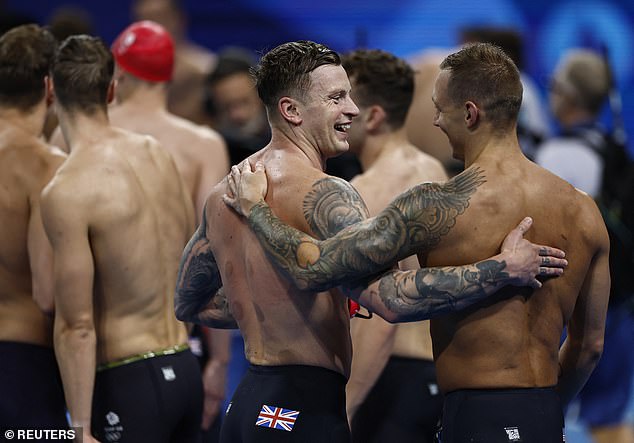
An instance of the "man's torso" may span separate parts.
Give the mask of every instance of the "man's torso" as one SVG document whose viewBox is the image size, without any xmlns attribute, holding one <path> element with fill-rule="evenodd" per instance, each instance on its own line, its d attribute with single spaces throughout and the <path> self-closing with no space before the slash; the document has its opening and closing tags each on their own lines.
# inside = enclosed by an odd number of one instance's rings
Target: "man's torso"
<svg viewBox="0 0 634 443">
<path fill-rule="evenodd" d="M 348 313 L 345 298 L 334 291 L 316 294 L 298 290 L 271 264 L 244 220 L 240 219 L 220 200 L 226 186 L 222 183 L 213 190 L 208 202 L 207 214 L 209 223 L 207 236 L 210 240 L 228 296 L 230 305 L 245 340 L 245 354 L 251 363 L 263 366 L 297 364 L 324 367 L 348 375 L 351 356 Z M 318 213 L 326 213 L 330 203 L 341 204 L 340 182 L 307 163 L 305 155 L 282 150 L 264 149 L 250 158 L 253 165 L 258 158 L 264 161 L 269 179 L 267 201 L 283 221 L 301 230 L 322 237 L 310 228 L 307 219 Z M 312 208 L 304 213 L 307 201 Z M 336 227 L 324 227 L 324 232 Z M 355 191 L 347 185 L 350 192 Z"/>
<path fill-rule="evenodd" d="M 5 126 L 0 132 L 0 227 L 0 324 L 0 340 L 24 342 L 52 346 L 52 322 L 42 312 L 32 298 L 32 275 L 29 261 L 28 246 L 28 231 L 32 203 L 39 198 L 39 194 L 54 172 L 56 166 L 61 161 L 60 156 L 34 137 L 18 129 Z"/>
<path fill-rule="evenodd" d="M 504 237 L 525 215 L 534 218 L 533 228 L 524 236 L 527 240 L 560 248 L 566 252 L 569 264 L 563 276 L 546 281 L 541 289 L 533 291 L 527 288 L 505 287 L 491 298 L 464 311 L 432 320 L 431 327 L 439 383 L 444 392 L 465 388 L 524 387 L 554 386 L 557 382 L 559 343 L 563 328 L 571 315 L 588 267 L 598 247 L 596 231 L 598 223 L 591 199 L 556 177 L 523 158 L 519 162 L 517 158 L 477 163 L 468 169 L 480 168 L 484 181 L 472 196 L 464 213 L 458 217 L 454 227 L 428 255 L 419 257 L 426 266 L 460 265 L 484 259 L 497 253 Z"/>
<path fill-rule="evenodd" d="M 169 156 L 150 138 L 116 130 L 109 139 L 87 149 L 74 151 L 59 172 L 53 185 L 77 190 L 82 200 L 76 209 L 87 221 L 89 239 L 95 266 L 94 290 L 95 326 L 97 337 L 98 365 L 145 352 L 163 349 L 187 341 L 183 324 L 177 321 L 173 312 L 173 295 L 178 264 L 182 250 L 191 233 L 193 220 L 191 204 L 183 188 L 177 171 Z"/>
</svg>

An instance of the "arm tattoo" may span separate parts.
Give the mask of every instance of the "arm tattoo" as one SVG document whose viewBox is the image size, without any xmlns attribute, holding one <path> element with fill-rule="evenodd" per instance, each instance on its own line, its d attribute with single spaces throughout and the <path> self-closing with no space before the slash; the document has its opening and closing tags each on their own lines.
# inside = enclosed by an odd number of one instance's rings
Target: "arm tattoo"
<svg viewBox="0 0 634 443">
<path fill-rule="evenodd" d="M 306 196 L 303 203 L 303 210 L 304 216 L 312 230 L 321 240 L 332 236 L 346 227 L 368 218 L 369 214 L 366 205 L 356 190 L 347 182 L 341 179 L 333 177 L 329 177 L 320 180 L 315 183 L 312 190 Z"/>
<path fill-rule="evenodd" d="M 175 310 L 177 318 L 181 320 L 201 324 L 212 327 L 229 327 L 235 322 L 229 310 L 226 296 L 222 290 L 222 282 L 216 261 L 206 236 L 207 223 L 204 210 L 202 220 L 198 229 L 188 243 L 183 253 L 178 274 L 175 298 Z"/>
<path fill-rule="evenodd" d="M 395 315 L 397 321 L 416 321 L 428 319 L 440 315 L 461 310 L 483 299 L 501 287 L 509 276 L 504 270 L 506 266 L 506 262 L 489 259 L 471 265 L 456 267 L 430 268 L 424 268 L 414 271 L 393 271 L 386 274 L 380 280 L 378 297 L 387 310 Z"/>
<path fill-rule="evenodd" d="M 380 271 L 404 258 L 437 245 L 442 236 L 446 235 L 469 204 L 470 197 L 485 180 L 483 172 L 477 168 L 471 168 L 445 183 L 427 183 L 416 186 L 397 197 L 377 216 L 344 228 L 332 237 L 319 241 L 281 222 L 264 202 L 253 207 L 248 220 L 262 245 L 277 266 L 287 274 L 299 288 L 313 290 L 324 290 L 354 279 Z M 358 209 L 346 199 L 343 192 L 323 191 L 327 184 L 320 181 L 315 184 L 313 192 L 308 195 L 304 203 L 304 212 L 312 228 L 318 233 L 331 235 L 338 220 L 346 220 L 346 216 Z"/>
</svg>

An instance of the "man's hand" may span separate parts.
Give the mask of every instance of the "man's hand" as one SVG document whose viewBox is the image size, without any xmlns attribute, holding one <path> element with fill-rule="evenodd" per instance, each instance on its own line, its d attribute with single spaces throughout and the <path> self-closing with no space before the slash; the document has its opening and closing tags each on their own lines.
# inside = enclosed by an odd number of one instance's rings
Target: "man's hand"
<svg viewBox="0 0 634 443">
<path fill-rule="evenodd" d="M 507 235 L 502 245 L 501 253 L 498 257 L 506 262 L 505 271 L 509 273 L 512 280 L 508 283 L 517 286 L 529 286 L 533 288 L 540 288 L 543 284 L 535 277 L 551 277 L 563 274 L 563 269 L 569 263 L 564 258 L 566 253 L 556 248 L 533 244 L 522 237 L 532 225 L 533 221 L 530 217 L 526 217 L 520 224 Z"/>
<path fill-rule="evenodd" d="M 223 201 L 240 215 L 248 217 L 253 206 L 259 202 L 263 201 L 267 191 L 267 179 L 265 171 L 264 164 L 258 161 L 255 166 L 255 171 L 251 171 L 251 166 L 247 158 L 242 164 L 241 168 L 235 165 L 231 167 L 231 172 L 227 175 L 228 191 L 223 197 Z"/>
</svg>

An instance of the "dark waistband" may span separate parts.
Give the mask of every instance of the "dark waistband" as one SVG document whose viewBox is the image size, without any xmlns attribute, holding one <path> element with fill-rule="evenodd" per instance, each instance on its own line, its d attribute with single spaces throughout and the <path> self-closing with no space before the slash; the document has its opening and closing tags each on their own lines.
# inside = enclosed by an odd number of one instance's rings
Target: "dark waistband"
<svg viewBox="0 0 634 443">
<path fill-rule="evenodd" d="M 445 398 L 447 401 L 450 397 L 465 396 L 485 395 L 508 394 L 538 394 L 542 393 L 547 394 L 557 394 L 556 387 L 554 386 L 549 386 L 545 387 L 524 387 L 502 388 L 492 388 L 470 389 L 461 389 L 450 391 L 445 394 Z"/>
<path fill-rule="evenodd" d="M 43 345 L 24 342 L 14 341 L 6 341 L 0 340 L 0 349 L 5 350 L 9 350 L 14 349 L 21 350 L 28 349 L 34 351 L 46 353 L 53 353 L 54 355 L 54 350 L 52 346 L 47 346 Z"/>
<path fill-rule="evenodd" d="M 392 355 L 389 357 L 389 361 L 407 363 L 412 363 L 430 365 L 434 365 L 434 361 L 431 359 L 420 358 L 400 356 L 396 355 Z"/>
<path fill-rule="evenodd" d="M 189 345 L 186 343 L 159 350 L 149 351 L 141 353 L 103 364 L 97 366 L 97 372 L 101 371 L 111 369 L 143 360 L 161 356 L 171 355 L 185 351 L 189 349 Z"/>
</svg>

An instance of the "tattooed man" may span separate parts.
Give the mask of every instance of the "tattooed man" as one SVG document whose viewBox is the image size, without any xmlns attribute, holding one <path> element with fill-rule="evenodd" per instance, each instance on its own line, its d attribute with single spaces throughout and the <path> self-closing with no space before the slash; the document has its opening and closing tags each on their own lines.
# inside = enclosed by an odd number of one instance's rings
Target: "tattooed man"
<svg viewBox="0 0 634 443">
<path fill-rule="evenodd" d="M 252 365 L 234 395 L 223 422 L 220 439 L 225 442 L 257 441 L 346 442 L 350 439 L 345 410 L 345 383 L 350 370 L 351 351 L 348 311 L 345 298 L 333 292 L 318 293 L 326 284 L 313 288 L 293 286 L 266 258 L 266 252 L 282 255 L 292 254 L 293 245 L 282 230 L 275 246 L 261 247 L 246 223 L 223 203 L 227 182 L 216 186 L 209 196 L 202 222 L 183 254 L 176 292 L 176 313 L 179 318 L 216 327 L 239 327 L 245 339 L 245 354 Z M 266 200 L 288 224 L 314 236 L 325 238 L 366 217 L 367 211 L 357 192 L 346 182 L 323 174 L 326 159 L 346 151 L 349 124 L 359 111 L 350 96 L 350 83 L 337 54 L 319 43 L 300 41 L 283 44 L 263 56 L 255 73 L 258 92 L 266 107 L 272 132 L 271 143 L 249 158 L 251 162 L 262 161 L 269 170 L 270 190 Z M 513 231 L 502 255 L 475 265 L 444 270 L 442 274 L 454 279 L 452 284 L 440 288 L 456 297 L 426 308 L 428 312 L 455 309 L 509 282 L 539 284 L 534 278 L 540 263 L 537 247 L 522 239 L 523 225 Z M 448 230 L 458 210 L 463 210 L 482 178 L 477 172 L 456 183 L 455 206 L 446 205 L 453 217 L 437 228 Z M 350 256 L 369 273 L 386 268 L 386 264 L 372 265 L 368 260 Z M 375 253 L 393 257 L 392 244 L 377 245 Z M 438 278 L 439 270 L 420 273 L 420 278 L 432 281 Z M 554 266 L 549 272 L 555 274 L 562 271 Z M 434 242 L 434 232 L 427 235 Z M 316 246 L 311 252 L 320 253 Z"/>
<path fill-rule="evenodd" d="M 432 99 L 437 109 L 434 123 L 449 137 L 455 156 L 465 162 L 466 171 L 444 184 L 423 184 L 400 195 L 376 217 L 347 228 L 327 240 L 319 241 L 282 223 L 261 196 L 266 190 L 261 163 L 254 174 L 247 168 L 232 171 L 233 197 L 225 197 L 228 203 L 244 213 L 269 256 L 301 289 L 321 289 L 357 278 L 373 266 L 391 262 L 414 244 L 421 262 L 427 266 L 451 265 L 447 268 L 388 273 L 370 287 L 348 291 L 362 303 L 392 321 L 415 319 L 424 305 L 438 308 L 445 303 L 444 315 L 430 322 L 439 385 L 445 394 L 442 442 L 562 442 L 563 408 L 583 385 L 601 354 L 609 285 L 607 234 L 599 212 L 590 197 L 526 159 L 519 148 L 515 128 L 523 91 L 516 66 L 500 49 L 488 44 L 473 44 L 447 57 L 441 64 Z M 494 299 L 485 300 L 461 312 L 453 312 L 464 300 L 446 296 L 447 289 L 456 285 L 455 266 L 485 258 L 498 250 L 504 231 L 515 225 L 517 214 L 529 213 L 537 222 L 531 238 L 566 249 L 570 263 L 564 276 L 532 288 L 504 287 Z M 462 276 L 473 286 L 505 272 L 503 261 L 487 260 Z M 559 345 L 564 326 L 569 334 L 561 350 Z"/>
</svg>

